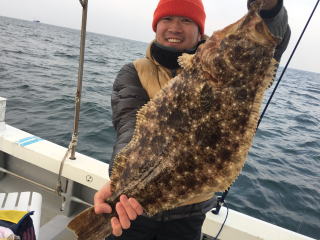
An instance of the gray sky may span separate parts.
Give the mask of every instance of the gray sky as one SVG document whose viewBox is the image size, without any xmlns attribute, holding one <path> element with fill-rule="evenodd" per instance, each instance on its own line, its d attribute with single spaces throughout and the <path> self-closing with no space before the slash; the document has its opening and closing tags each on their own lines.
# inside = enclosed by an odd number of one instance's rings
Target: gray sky
<svg viewBox="0 0 320 240">
<path fill-rule="evenodd" d="M 87 29 L 89 31 L 146 42 L 150 42 L 154 36 L 151 26 L 153 12 L 159 0 L 89 0 L 88 24 Z M 81 17 L 81 6 L 78 0 L 0 0 L 0 15 L 5 16 L 28 20 L 39 20 L 44 23 L 80 29 Z M 320 49 L 319 45 L 320 41 L 320 6 L 319 6 L 289 66 L 289 67 L 316 72 L 320 72 Z M 217 0 L 203 0 L 207 14 L 206 27 L 205 31 L 209 36 L 215 30 L 219 29 L 235 21 L 246 13 L 246 0 L 229 0 L 225 1 Z M 285 64 L 317 0 L 284 0 L 287 9 L 289 14 L 289 21 L 292 31 L 292 35 L 290 44 L 282 59 L 281 66 Z"/>
</svg>

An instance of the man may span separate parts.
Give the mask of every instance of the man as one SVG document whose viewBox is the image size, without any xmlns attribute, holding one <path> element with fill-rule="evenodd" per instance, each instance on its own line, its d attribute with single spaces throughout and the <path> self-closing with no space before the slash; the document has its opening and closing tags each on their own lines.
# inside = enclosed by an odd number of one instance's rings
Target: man
<svg viewBox="0 0 320 240">
<path fill-rule="evenodd" d="M 156 34 L 155 40 L 150 45 L 147 50 L 146 58 L 140 59 L 124 66 L 120 71 L 114 83 L 112 98 L 113 121 L 117 134 L 117 138 L 112 158 L 130 141 L 134 131 L 137 110 L 146 103 L 173 77 L 181 71 L 176 59 L 183 53 L 194 53 L 199 45 L 204 41 L 205 12 L 201 0 L 160 0 L 154 14 L 152 26 Z M 143 216 L 143 208 L 135 199 L 122 196 L 116 206 L 116 210 L 119 217 L 112 218 L 113 235 L 107 240 L 116 239 L 129 240 L 133 239 L 154 240 L 176 240 L 180 239 L 187 240 L 196 240 L 200 239 L 202 225 L 205 218 L 205 213 L 214 207 L 215 202 L 212 194 L 188 203 L 178 208 L 160 213 L 150 218 Z M 265 0 L 263 8 L 260 14 L 264 19 L 273 34 L 283 39 L 277 48 L 274 57 L 279 60 L 287 45 L 290 37 L 290 29 L 287 22 L 287 16 L 282 0 Z M 94 200 L 96 214 L 111 213 L 111 207 L 103 201 L 111 195 L 109 182 L 101 190 L 96 193 Z M 248 4 L 253 1 L 249 0 Z"/>
</svg>

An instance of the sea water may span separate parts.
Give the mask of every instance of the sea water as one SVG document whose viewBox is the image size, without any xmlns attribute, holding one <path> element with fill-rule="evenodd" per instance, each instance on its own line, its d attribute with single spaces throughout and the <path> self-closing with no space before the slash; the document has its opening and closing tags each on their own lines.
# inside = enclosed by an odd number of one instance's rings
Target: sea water
<svg viewBox="0 0 320 240">
<path fill-rule="evenodd" d="M 231 208 L 291 230 L 320 239 L 320 74 L 288 68 L 258 130 L 242 173 L 230 190 L 227 201 Z M 67 146 L 70 140 L 73 127 L 74 105 L 78 68 L 80 35 L 79 31 L 40 23 L 0 17 L 0 96 L 7 98 L 6 123 L 58 144 Z M 111 116 L 110 98 L 114 79 L 117 73 L 123 65 L 144 56 L 147 44 L 140 42 L 92 33 L 88 33 L 86 43 L 79 137 L 77 151 L 105 162 L 109 161 L 115 137 Z"/>
</svg>

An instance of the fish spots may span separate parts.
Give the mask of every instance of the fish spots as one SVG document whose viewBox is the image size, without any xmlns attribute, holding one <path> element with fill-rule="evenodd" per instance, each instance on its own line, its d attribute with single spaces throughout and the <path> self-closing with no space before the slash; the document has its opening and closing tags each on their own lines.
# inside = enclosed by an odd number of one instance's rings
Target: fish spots
<svg viewBox="0 0 320 240">
<path fill-rule="evenodd" d="M 238 71 L 240 71 L 245 68 L 245 63 L 250 62 L 251 58 L 251 51 L 254 49 L 250 49 L 244 48 L 246 47 L 241 45 L 243 44 L 239 44 L 235 46 L 231 52 L 231 53 L 233 57 L 231 57 L 232 61 L 234 64 Z"/>
<path fill-rule="evenodd" d="M 129 165 L 127 165 L 122 172 L 122 176 L 121 180 L 124 184 L 127 180 L 127 179 L 131 178 L 131 180 L 133 176 L 137 176 L 138 171 L 136 170 L 138 169 L 133 168 Z"/>
<path fill-rule="evenodd" d="M 210 176 L 207 176 L 206 174 L 202 174 L 204 175 L 199 176 L 199 179 L 200 181 L 203 185 L 208 183 L 210 180 Z"/>
<path fill-rule="evenodd" d="M 152 112 L 150 111 L 146 113 L 145 116 L 147 119 L 153 119 L 158 117 L 158 113 L 155 111 Z"/>
<path fill-rule="evenodd" d="M 183 187 L 181 184 L 180 187 L 177 189 L 176 189 L 178 196 L 183 197 L 186 193 L 186 187 Z"/>
<path fill-rule="evenodd" d="M 230 166 L 226 165 L 225 165 L 221 172 L 223 174 L 221 175 L 228 176 L 229 176 L 232 171 L 232 168 Z"/>
<path fill-rule="evenodd" d="M 228 38 L 229 40 L 233 41 L 237 41 L 241 40 L 241 36 L 236 34 L 230 34 Z"/>
<path fill-rule="evenodd" d="M 250 75 L 254 74 L 254 73 L 257 69 L 257 65 L 253 63 L 249 65 L 248 70 L 248 71 Z"/>
<path fill-rule="evenodd" d="M 192 175 L 189 176 L 188 175 L 185 179 L 185 183 L 188 188 L 192 190 L 196 189 L 198 185 L 197 179 L 195 177 L 194 179 Z"/>
<path fill-rule="evenodd" d="M 245 81 L 243 78 L 237 77 L 232 81 L 230 82 L 230 86 L 234 88 L 238 88 L 244 85 Z"/>
<path fill-rule="evenodd" d="M 164 136 L 160 135 L 161 136 L 155 136 L 151 141 L 151 147 L 152 151 L 155 155 L 160 156 L 167 155 L 167 149 L 166 138 Z"/>
<path fill-rule="evenodd" d="M 173 173 L 175 177 L 175 183 L 174 187 L 181 190 L 182 191 L 178 194 L 183 196 L 186 192 L 186 191 L 183 186 L 185 186 L 190 189 L 194 189 L 198 183 L 196 179 L 194 178 L 194 174 L 195 170 L 201 168 L 202 164 L 201 162 L 197 161 L 191 153 L 187 151 L 185 151 L 175 158 L 175 162 L 177 163 L 175 167 L 175 171 Z"/>
<path fill-rule="evenodd" d="M 216 145 L 220 140 L 221 142 L 221 132 L 219 128 L 218 127 L 210 126 L 203 124 L 198 127 L 195 132 L 195 138 L 199 146 L 200 145 L 202 147 L 212 147 Z"/>
<path fill-rule="evenodd" d="M 234 55 L 236 58 L 242 55 L 244 51 L 244 48 L 241 46 L 237 45 L 237 47 L 236 45 L 233 51 Z"/>
<path fill-rule="evenodd" d="M 185 96 L 184 96 L 180 94 L 176 94 L 178 95 L 174 96 L 174 102 L 175 102 L 177 106 L 182 106 L 184 104 L 185 100 Z"/>
<path fill-rule="evenodd" d="M 168 110 L 168 106 L 164 104 L 161 104 L 161 105 L 157 107 L 157 111 L 160 116 L 163 116 L 167 114 Z"/>
<path fill-rule="evenodd" d="M 217 162 L 217 164 L 215 165 L 217 169 L 217 170 L 221 171 L 222 170 L 224 166 L 223 162 Z"/>
<path fill-rule="evenodd" d="M 216 157 L 214 153 L 210 152 L 209 153 L 208 152 L 204 158 L 205 163 L 212 164 L 216 163 Z"/>
<path fill-rule="evenodd" d="M 169 113 L 168 119 L 167 122 L 168 126 L 180 132 L 186 132 L 188 131 L 190 127 L 190 123 L 184 119 L 188 119 L 187 118 L 186 114 L 179 109 L 173 109 L 173 111 Z"/>
<path fill-rule="evenodd" d="M 145 135 L 143 136 L 139 139 L 139 140 L 141 144 L 145 146 L 149 141 L 148 140 L 147 136 Z"/>
<path fill-rule="evenodd" d="M 238 126 L 237 131 L 241 133 L 239 134 L 244 134 L 249 120 L 249 116 L 243 115 L 244 116 L 239 116 L 237 120 L 238 124 Z"/>
<path fill-rule="evenodd" d="M 214 60 L 214 65 L 216 66 L 218 73 L 221 72 L 221 73 L 227 69 L 227 65 L 224 59 L 220 57 L 216 57 Z"/>
<path fill-rule="evenodd" d="M 170 171 L 165 171 L 163 172 L 157 176 L 154 180 L 155 184 L 160 183 L 164 185 L 166 187 L 173 187 L 170 185 L 171 177 L 172 172 Z"/>
<path fill-rule="evenodd" d="M 220 99 L 217 98 L 213 104 L 213 107 L 214 111 L 220 111 L 222 104 L 222 99 L 218 98 Z"/>
<path fill-rule="evenodd" d="M 141 175 L 139 176 L 147 174 L 148 175 L 151 170 L 158 166 L 159 163 L 155 160 L 147 159 L 148 160 L 144 161 L 144 164 L 139 164 L 140 166 L 138 170 L 138 174 Z M 142 152 L 140 155 L 142 155 L 143 156 Z M 142 160 L 140 159 L 139 159 L 140 161 Z"/>
<path fill-rule="evenodd" d="M 181 159 L 180 162 L 176 168 L 177 173 L 180 174 L 188 173 L 192 172 L 197 168 L 197 164 L 194 160 L 193 158 L 184 158 L 186 159 Z"/>
<path fill-rule="evenodd" d="M 189 115 L 191 119 L 196 120 L 200 119 L 202 116 L 202 112 L 200 108 L 193 107 L 195 108 L 190 108 L 188 112 Z"/>
<path fill-rule="evenodd" d="M 225 161 L 230 161 L 232 155 L 232 151 L 228 149 L 224 148 L 222 148 L 219 153 L 219 155 L 218 153 L 219 157 Z"/>
<path fill-rule="evenodd" d="M 264 26 L 262 22 L 260 22 L 255 25 L 255 29 L 258 33 L 262 34 L 263 32 Z"/>
<path fill-rule="evenodd" d="M 174 81 L 172 85 L 172 90 L 174 91 L 178 91 L 179 89 L 179 85 L 177 81 Z"/>
<path fill-rule="evenodd" d="M 157 201 L 158 200 L 155 195 L 152 194 L 152 189 L 148 188 L 141 194 L 141 198 L 139 199 L 139 203 L 143 206 L 144 206 L 145 209 L 149 209 L 150 212 L 151 210 Z M 159 192 L 158 190 L 154 192 Z"/>
<path fill-rule="evenodd" d="M 232 146 L 235 152 L 239 149 L 240 145 L 239 143 L 233 143 Z"/>
<path fill-rule="evenodd" d="M 237 96 L 236 96 L 238 100 L 246 100 L 248 96 L 248 91 L 245 89 L 241 89 L 237 92 Z"/>
<path fill-rule="evenodd" d="M 149 139 L 148 138 L 150 137 L 151 133 L 145 126 L 141 125 L 140 126 L 140 127 L 138 131 L 140 132 L 139 136 L 139 138 L 140 136 L 139 141 L 143 147 L 144 146 L 147 145 L 149 143 Z M 126 151 L 130 151 L 129 149 Z"/>
<path fill-rule="evenodd" d="M 213 92 L 212 87 L 207 84 L 205 84 L 202 88 L 200 92 L 200 105 L 203 110 L 204 113 L 206 113 L 210 111 L 215 100 Z"/>
</svg>

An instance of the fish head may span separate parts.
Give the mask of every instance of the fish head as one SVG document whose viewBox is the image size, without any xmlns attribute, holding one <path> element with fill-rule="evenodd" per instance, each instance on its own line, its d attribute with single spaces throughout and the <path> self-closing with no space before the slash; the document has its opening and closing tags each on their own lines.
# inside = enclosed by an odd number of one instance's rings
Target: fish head
<svg viewBox="0 0 320 240">
<path fill-rule="evenodd" d="M 220 87 L 222 87 L 229 84 L 237 79 L 245 79 L 249 80 L 256 79 L 264 80 L 263 76 L 269 73 L 270 65 L 275 63 L 271 60 L 273 59 L 275 49 L 279 41 L 279 39 L 272 34 L 264 21 L 259 14 L 263 1 L 257 0 L 251 4 L 248 13 L 238 21 L 219 31 L 217 31 L 203 44 L 199 48 L 198 53 L 198 60 L 201 64 L 204 71 L 211 76 L 212 80 Z"/>
</svg>

